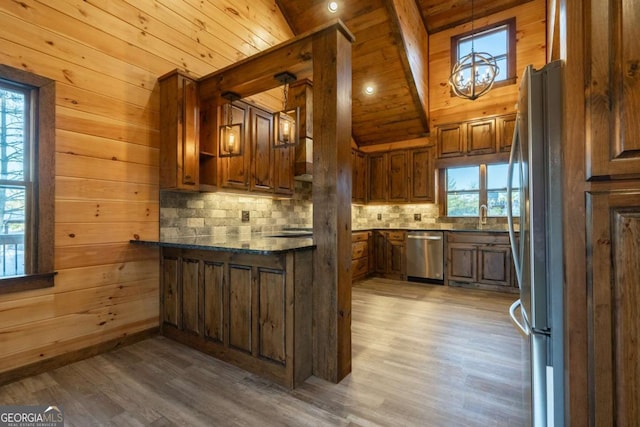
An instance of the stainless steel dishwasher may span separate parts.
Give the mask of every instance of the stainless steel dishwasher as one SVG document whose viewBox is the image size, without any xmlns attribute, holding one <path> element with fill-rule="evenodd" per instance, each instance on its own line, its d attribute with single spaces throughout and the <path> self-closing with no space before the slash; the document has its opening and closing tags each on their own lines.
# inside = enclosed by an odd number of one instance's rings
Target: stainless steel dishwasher
<svg viewBox="0 0 640 427">
<path fill-rule="evenodd" d="M 443 237 L 444 233 L 439 231 L 410 231 L 407 233 L 406 250 L 407 261 L 406 266 L 407 276 L 408 280 L 418 281 L 433 282 L 442 284 L 443 279 L 444 261 L 444 241 Z"/>
</svg>

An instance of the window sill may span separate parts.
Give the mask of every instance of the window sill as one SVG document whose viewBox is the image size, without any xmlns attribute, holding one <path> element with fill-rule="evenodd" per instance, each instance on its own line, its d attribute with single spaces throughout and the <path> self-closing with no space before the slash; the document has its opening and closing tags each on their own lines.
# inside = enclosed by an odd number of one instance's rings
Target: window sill
<svg viewBox="0 0 640 427">
<path fill-rule="evenodd" d="M 24 291 L 45 288 L 54 286 L 54 278 L 57 272 L 52 272 L 50 273 L 41 273 L 9 277 L 0 279 L 0 294 L 4 294 Z"/>
</svg>

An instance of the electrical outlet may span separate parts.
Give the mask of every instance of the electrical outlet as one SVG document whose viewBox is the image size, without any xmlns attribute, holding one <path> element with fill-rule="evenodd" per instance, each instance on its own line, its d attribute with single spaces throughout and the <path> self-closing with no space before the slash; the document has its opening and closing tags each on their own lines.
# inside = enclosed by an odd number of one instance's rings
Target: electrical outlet
<svg viewBox="0 0 640 427">
<path fill-rule="evenodd" d="M 417 221 L 421 221 L 421 214 L 419 213 L 415 213 L 414 216 L 414 220 Z"/>
<path fill-rule="evenodd" d="M 241 217 L 241 221 L 244 222 L 249 222 L 250 220 L 250 212 L 248 211 L 242 211 Z"/>
<path fill-rule="evenodd" d="M 382 214 L 380 213 L 377 214 L 377 219 L 380 220 L 382 220 Z"/>
</svg>

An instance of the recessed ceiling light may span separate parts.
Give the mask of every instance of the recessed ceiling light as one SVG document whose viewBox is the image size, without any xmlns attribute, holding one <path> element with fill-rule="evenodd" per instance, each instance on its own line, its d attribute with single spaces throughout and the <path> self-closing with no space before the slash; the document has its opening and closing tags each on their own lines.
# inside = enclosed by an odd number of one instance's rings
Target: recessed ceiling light
<svg viewBox="0 0 640 427">
<path fill-rule="evenodd" d="M 375 88 L 371 85 L 367 85 L 364 90 L 366 94 L 371 95 L 375 92 Z"/>
<path fill-rule="evenodd" d="M 338 3 L 334 1 L 328 3 L 328 10 L 332 13 L 336 13 L 338 9 Z"/>
</svg>

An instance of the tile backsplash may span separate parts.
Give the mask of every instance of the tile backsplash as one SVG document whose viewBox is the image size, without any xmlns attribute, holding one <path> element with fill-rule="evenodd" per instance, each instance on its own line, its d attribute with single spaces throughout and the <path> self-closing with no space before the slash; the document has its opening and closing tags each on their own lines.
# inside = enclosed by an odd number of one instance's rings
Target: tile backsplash
<svg viewBox="0 0 640 427">
<path fill-rule="evenodd" d="M 293 198 L 277 199 L 270 196 L 259 196 L 251 194 L 211 193 L 195 193 L 160 191 L 160 239 L 183 236 L 233 234 L 248 235 L 252 233 L 276 231 L 288 227 L 311 227 L 312 219 L 311 184 L 303 181 L 295 181 L 295 194 Z M 249 211 L 249 222 L 242 222 L 242 211 Z"/>
<path fill-rule="evenodd" d="M 251 194 L 211 193 L 195 193 L 162 191 L 160 197 L 160 233 L 161 239 L 184 236 L 237 234 L 247 236 L 254 233 L 278 231 L 284 228 L 311 228 L 313 221 L 313 210 L 311 190 L 311 183 L 296 180 L 295 195 L 291 199 L 275 199 L 269 196 L 258 196 Z M 450 224 L 456 227 L 477 226 L 478 218 L 439 218 L 437 204 L 421 204 L 379 205 L 352 205 L 352 229 L 395 228 L 419 229 L 437 225 Z M 487 218 L 487 226 L 503 224 L 505 219 Z M 249 212 L 249 221 L 243 222 L 242 217 L 243 210 Z"/>
</svg>

